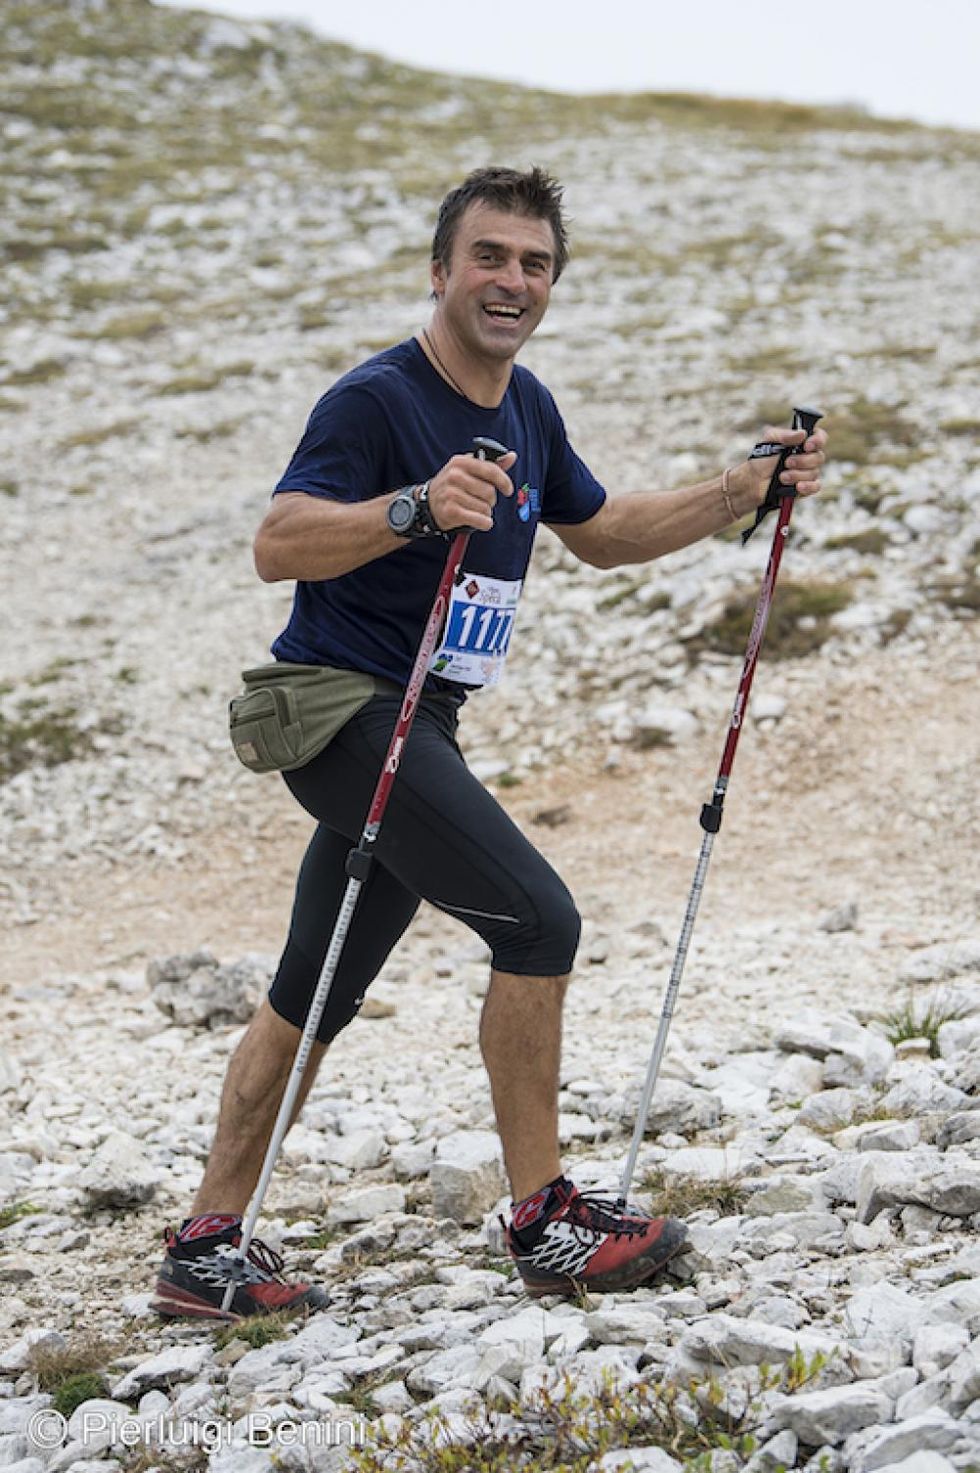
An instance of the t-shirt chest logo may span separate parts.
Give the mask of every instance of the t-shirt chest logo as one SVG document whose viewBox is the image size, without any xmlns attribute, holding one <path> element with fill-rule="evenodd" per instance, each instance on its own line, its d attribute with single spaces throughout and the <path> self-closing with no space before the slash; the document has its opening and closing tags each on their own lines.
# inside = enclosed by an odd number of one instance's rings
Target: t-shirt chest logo
<svg viewBox="0 0 980 1473">
<path fill-rule="evenodd" d="M 524 522 L 528 522 L 532 515 L 539 515 L 541 508 L 541 498 L 539 489 L 530 486 L 526 481 L 517 489 L 516 496 L 517 515 Z"/>
</svg>

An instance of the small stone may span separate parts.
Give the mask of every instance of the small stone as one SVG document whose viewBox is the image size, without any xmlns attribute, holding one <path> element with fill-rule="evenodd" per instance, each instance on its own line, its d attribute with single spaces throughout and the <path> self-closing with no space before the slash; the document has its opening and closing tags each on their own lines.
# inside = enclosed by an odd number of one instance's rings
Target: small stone
<svg viewBox="0 0 980 1473">
<path fill-rule="evenodd" d="M 482 1222 L 484 1215 L 506 1189 L 500 1142 L 494 1133 L 487 1131 L 462 1131 L 440 1138 L 430 1172 L 434 1215 L 461 1223 L 474 1224 Z"/>
<path fill-rule="evenodd" d="M 661 1448 L 637 1446 L 611 1451 L 604 1454 L 594 1466 L 597 1473 L 682 1473 L 682 1465 Z"/>
<path fill-rule="evenodd" d="M 23 1073 L 20 1066 L 14 1057 L 6 1049 L 0 1049 L 0 1095 L 19 1089 L 23 1081 Z"/>
<path fill-rule="evenodd" d="M 165 1349 L 129 1371 L 110 1388 L 113 1400 L 128 1401 L 152 1388 L 173 1386 L 177 1382 L 192 1380 L 199 1374 L 212 1355 L 212 1345 L 175 1346 Z"/>
<path fill-rule="evenodd" d="M 869 1383 L 859 1383 L 809 1392 L 801 1392 L 788 1397 L 773 1412 L 773 1422 L 780 1427 L 792 1430 L 804 1445 L 815 1447 L 825 1444 L 837 1447 L 853 1432 L 889 1421 L 893 1413 L 893 1400 Z"/>
<path fill-rule="evenodd" d="M 910 1336 L 925 1317 L 925 1309 L 922 1303 L 903 1289 L 886 1281 L 858 1290 L 852 1294 L 845 1307 L 845 1320 L 851 1336 L 857 1338 Z"/>
<path fill-rule="evenodd" d="M 919 1062 L 925 1062 L 931 1058 L 932 1048 L 931 1041 L 926 1037 L 904 1039 L 895 1045 L 896 1060 L 901 1061 L 913 1060 Z"/>
<path fill-rule="evenodd" d="M 275 968 L 271 958 L 247 955 L 234 964 L 221 966 L 211 952 L 203 951 L 151 961 L 147 969 L 147 981 L 154 1003 L 179 1026 L 215 1028 L 249 1021 L 260 998 L 268 986 Z"/>
<path fill-rule="evenodd" d="M 818 922 L 818 926 L 822 931 L 833 934 L 853 931 L 856 927 L 858 916 L 858 903 L 852 900 L 841 904 L 823 915 Z"/>
<path fill-rule="evenodd" d="M 916 1331 L 913 1344 L 912 1363 L 923 1380 L 931 1378 L 947 1367 L 970 1344 L 970 1335 L 964 1327 L 957 1325 L 923 1325 Z"/>
<path fill-rule="evenodd" d="M 387 1213 L 400 1213 L 405 1211 L 406 1199 L 404 1188 L 395 1183 L 366 1186 L 355 1189 L 331 1201 L 327 1214 L 327 1223 L 331 1226 L 370 1221 Z"/>
<path fill-rule="evenodd" d="M 142 1205 L 153 1200 L 161 1179 L 161 1173 L 147 1158 L 145 1145 L 141 1142 L 116 1130 L 106 1137 L 78 1178 L 78 1184 L 89 1208 L 129 1208 Z"/>
</svg>

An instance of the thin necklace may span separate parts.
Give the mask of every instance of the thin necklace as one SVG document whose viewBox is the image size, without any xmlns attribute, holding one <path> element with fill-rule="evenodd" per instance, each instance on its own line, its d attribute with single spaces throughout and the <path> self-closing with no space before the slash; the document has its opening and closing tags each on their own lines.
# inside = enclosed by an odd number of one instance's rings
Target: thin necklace
<svg viewBox="0 0 980 1473">
<path fill-rule="evenodd" d="M 424 340 L 432 357 L 446 380 L 461 397 L 469 398 L 443 362 L 434 346 L 426 328 L 422 327 L 421 332 Z"/>
</svg>

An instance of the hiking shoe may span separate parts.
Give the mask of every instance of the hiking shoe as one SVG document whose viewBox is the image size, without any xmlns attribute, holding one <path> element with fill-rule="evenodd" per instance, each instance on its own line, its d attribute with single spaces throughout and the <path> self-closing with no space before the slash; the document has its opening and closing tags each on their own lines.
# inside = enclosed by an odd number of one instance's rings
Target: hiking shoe
<svg viewBox="0 0 980 1473">
<path fill-rule="evenodd" d="M 630 1290 L 650 1280 L 688 1243 L 685 1223 L 673 1218 L 651 1218 L 632 1206 L 621 1209 L 613 1199 L 579 1192 L 570 1181 L 562 1178 L 515 1207 L 507 1235 L 508 1245 L 529 1295 L 536 1297 L 548 1294 L 572 1295 L 580 1289 L 598 1293 Z"/>
<path fill-rule="evenodd" d="M 314 1311 L 326 1307 L 329 1297 L 323 1289 L 304 1282 L 287 1282 L 282 1276 L 284 1258 L 257 1238 L 253 1238 L 243 1266 L 233 1262 L 234 1251 L 241 1243 L 241 1218 L 214 1215 L 189 1219 L 177 1233 L 171 1227 L 165 1230 L 166 1251 L 150 1307 L 163 1317 L 189 1317 L 233 1321 L 249 1316 L 306 1308 Z M 227 1313 L 221 1307 L 227 1285 L 233 1276 L 238 1284 Z"/>
</svg>

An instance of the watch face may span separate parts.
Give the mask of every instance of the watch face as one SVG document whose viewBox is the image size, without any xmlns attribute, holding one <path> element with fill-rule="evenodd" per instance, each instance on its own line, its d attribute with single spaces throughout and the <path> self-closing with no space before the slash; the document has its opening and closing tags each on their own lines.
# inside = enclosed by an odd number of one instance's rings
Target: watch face
<svg viewBox="0 0 980 1473">
<path fill-rule="evenodd" d="M 413 523 L 416 509 L 414 499 L 410 496 L 397 496 L 389 506 L 387 515 L 389 524 L 395 533 L 404 533 Z"/>
</svg>

